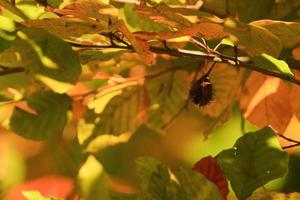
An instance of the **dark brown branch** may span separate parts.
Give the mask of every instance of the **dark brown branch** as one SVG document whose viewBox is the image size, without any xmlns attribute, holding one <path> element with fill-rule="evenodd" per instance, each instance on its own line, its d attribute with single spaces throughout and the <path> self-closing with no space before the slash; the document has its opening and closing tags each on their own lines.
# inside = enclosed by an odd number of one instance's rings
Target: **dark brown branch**
<svg viewBox="0 0 300 200">
<path fill-rule="evenodd" d="M 282 149 L 286 149 L 293 148 L 299 146 L 300 146 L 300 143 L 297 143 L 295 144 L 282 147 Z"/>
<path fill-rule="evenodd" d="M 22 67 L 17 67 L 11 68 L 0 66 L 0 76 L 1 76 L 14 73 L 24 72 L 26 70 Z"/>
<path fill-rule="evenodd" d="M 277 134 L 277 135 L 286 140 L 290 142 L 292 142 L 296 144 L 289 145 L 282 147 L 282 149 L 286 149 L 295 147 L 300 146 L 300 141 L 298 141 L 288 137 L 281 134 Z"/>
<path fill-rule="evenodd" d="M 160 47 L 153 47 L 153 46 L 149 48 L 151 52 L 159 54 L 165 54 L 178 57 L 187 57 L 199 60 L 207 60 L 216 62 L 221 63 L 227 63 L 237 67 L 240 67 L 259 72 L 266 75 L 275 77 L 300 85 L 300 80 L 290 76 L 282 74 L 272 71 L 257 67 L 255 64 L 250 61 L 241 61 L 236 59 L 238 58 L 224 55 L 218 52 L 213 51 L 213 53 L 205 53 L 201 51 L 193 51 L 177 49 L 167 49 Z M 127 46 L 114 44 L 110 45 L 88 45 L 71 42 L 69 42 L 72 46 L 87 49 L 93 49 L 100 50 L 108 48 L 115 48 L 127 50 L 132 51 L 136 51 L 133 47 L 129 45 Z"/>
</svg>

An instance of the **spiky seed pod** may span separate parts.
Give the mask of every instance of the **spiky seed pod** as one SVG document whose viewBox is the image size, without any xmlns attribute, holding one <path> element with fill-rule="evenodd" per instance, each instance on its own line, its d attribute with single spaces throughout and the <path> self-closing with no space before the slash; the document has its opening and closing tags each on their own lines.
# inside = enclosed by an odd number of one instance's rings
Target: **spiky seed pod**
<svg viewBox="0 0 300 200">
<path fill-rule="evenodd" d="M 191 98 L 193 103 L 199 106 L 199 107 L 207 105 L 212 101 L 213 97 L 213 88 L 209 78 L 209 73 L 207 73 L 194 82 L 191 88 L 189 93 L 190 97 Z"/>
</svg>

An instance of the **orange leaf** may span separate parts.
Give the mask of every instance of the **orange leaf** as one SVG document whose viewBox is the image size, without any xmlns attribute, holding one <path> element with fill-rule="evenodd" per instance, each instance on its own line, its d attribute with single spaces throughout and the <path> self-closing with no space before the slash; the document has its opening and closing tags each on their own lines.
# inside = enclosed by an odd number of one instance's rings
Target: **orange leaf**
<svg viewBox="0 0 300 200">
<path fill-rule="evenodd" d="M 46 176 L 30 181 L 24 183 L 24 184 L 11 188 L 8 193 L 5 199 L 6 200 L 26 200 L 24 196 L 22 195 L 22 191 L 39 191 L 42 195 L 47 196 L 51 196 L 58 197 L 64 199 L 65 199 L 70 196 L 73 192 L 74 188 L 73 182 L 71 179 L 60 176 L 52 175 L 54 176 Z M 72 199 L 76 199 L 76 196 L 75 198 Z"/>
<path fill-rule="evenodd" d="M 252 72 L 247 81 L 243 90 L 240 101 L 240 106 L 244 113 L 245 118 L 258 127 L 262 128 L 269 125 L 276 131 L 281 133 L 285 131 L 292 117 L 292 107 L 289 98 L 290 93 L 291 89 L 288 85 L 277 78 L 272 77 L 263 75 L 256 72 Z"/>
<path fill-rule="evenodd" d="M 153 7 L 149 7 L 142 5 L 137 5 L 134 7 L 134 11 L 140 15 L 153 21 L 159 23 L 164 24 L 172 28 L 176 28 L 193 25 L 192 24 L 192 23 L 174 10 L 165 4 L 159 4 Z"/>
<path fill-rule="evenodd" d="M 219 166 L 216 159 L 211 156 L 207 156 L 198 161 L 193 167 L 193 170 L 200 172 L 202 174 L 209 180 L 216 184 L 224 200 L 226 197 L 229 192 L 227 180 L 223 172 Z"/>
<path fill-rule="evenodd" d="M 150 50 L 150 48 L 147 42 L 147 41 L 142 40 L 134 36 L 134 34 L 130 32 L 124 23 L 120 21 L 120 22 L 117 23 L 117 29 L 124 34 L 124 35 L 135 49 L 139 55 L 140 54 L 145 60 L 146 64 L 150 65 L 154 63 L 155 59 L 154 55 Z"/>
</svg>

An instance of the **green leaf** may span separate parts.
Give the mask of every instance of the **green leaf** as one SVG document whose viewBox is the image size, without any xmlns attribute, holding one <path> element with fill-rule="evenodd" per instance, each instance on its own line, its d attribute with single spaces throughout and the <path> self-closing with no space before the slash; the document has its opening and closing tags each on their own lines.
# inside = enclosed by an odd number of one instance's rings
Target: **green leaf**
<svg viewBox="0 0 300 200">
<path fill-rule="evenodd" d="M 293 74 L 288 65 L 285 61 L 277 59 L 267 54 L 263 53 L 263 54 L 259 56 L 253 57 L 251 59 L 255 64 L 257 66 L 262 68 L 276 70 L 284 74 L 289 76 L 293 76 Z"/>
<path fill-rule="evenodd" d="M 239 199 L 243 200 L 250 196 L 253 191 L 274 179 L 282 177 L 286 173 L 288 164 L 288 157 L 286 153 L 282 151 L 279 144 L 275 133 L 269 128 L 267 127 L 255 132 L 249 132 L 238 139 L 233 148 L 220 152 L 217 157 L 218 162 L 224 172 L 226 177 L 228 178 L 235 193 Z"/>
<path fill-rule="evenodd" d="M 267 191 L 262 191 L 255 193 L 248 198 L 247 200 L 299 200 L 300 198 L 300 193 L 295 192 L 286 194 L 286 193 L 273 192 Z"/>
<path fill-rule="evenodd" d="M 51 92 L 40 92 L 34 94 L 27 99 L 28 105 L 37 112 L 37 114 L 29 113 L 19 108 L 15 108 L 12 116 L 10 119 L 9 126 L 11 130 L 24 137 L 29 139 L 42 140 L 46 139 L 54 135 L 62 132 L 65 125 L 67 121 L 67 112 L 70 107 L 70 99 L 67 95 L 62 95 Z"/>
<path fill-rule="evenodd" d="M 108 173 L 123 180 L 127 180 L 134 183 L 138 182 L 135 169 L 135 162 L 136 158 L 145 155 L 156 156 L 154 155 L 168 156 L 165 150 L 164 141 L 165 139 L 162 134 L 154 130 L 143 124 L 139 128 L 126 143 L 120 143 L 106 148 L 102 150 L 100 154 L 99 159 Z M 120 155 L 121 151 L 123 156 L 115 156 Z M 147 148 L 144 146 L 147 145 Z"/>
<path fill-rule="evenodd" d="M 23 12 L 9 2 L 10 1 L 4 0 L 0 0 L 0 6 L 4 7 L 5 8 L 10 11 L 24 20 L 28 19 L 23 13 Z"/>
<path fill-rule="evenodd" d="M 182 168 L 171 170 L 166 167 L 156 160 L 149 158 L 140 158 L 136 161 L 137 163 L 137 167 L 141 182 L 141 190 L 142 190 L 140 199 L 145 199 L 166 200 L 164 199 L 180 200 L 184 199 L 189 200 L 221 200 L 222 198 L 216 186 L 208 180 L 201 174 L 190 169 Z"/>
<path fill-rule="evenodd" d="M 271 32 L 264 28 L 256 25 L 250 24 L 244 24 L 240 22 L 236 21 L 232 19 L 226 19 L 225 24 L 226 29 L 230 34 L 230 40 L 234 43 L 240 48 L 244 50 L 251 56 L 257 56 L 264 53 L 271 55 L 275 57 L 278 57 L 282 49 L 282 45 L 280 39 Z"/>
<path fill-rule="evenodd" d="M 94 200 L 98 199 L 105 200 L 109 200 L 108 179 L 101 164 L 94 156 L 90 155 L 87 159 L 86 161 L 80 169 L 78 175 L 78 183 L 80 191 L 80 195 L 82 199 L 87 200 Z"/>
<path fill-rule="evenodd" d="M 177 113 L 180 108 L 184 105 L 187 100 L 188 96 L 189 85 L 188 72 L 178 70 L 178 71 L 167 73 L 165 74 L 146 81 L 146 85 L 149 92 L 150 100 L 151 102 L 149 112 L 148 121 L 153 127 L 160 128 L 168 121 L 169 121 L 172 116 Z M 173 67 L 169 61 L 161 59 L 157 59 L 158 64 L 154 66 L 149 70 L 149 74 L 155 74 L 165 69 L 166 70 Z"/>
<path fill-rule="evenodd" d="M 48 0 L 47 3 L 53 7 L 58 8 L 61 3 L 63 3 L 63 0 Z"/>
<path fill-rule="evenodd" d="M 79 143 L 87 147 L 86 151 L 96 152 L 104 148 L 104 147 L 122 142 L 126 142 L 139 126 L 143 120 L 143 116 L 145 111 L 145 98 L 143 89 L 138 82 L 133 81 L 128 83 L 123 84 L 112 87 L 99 93 L 89 102 L 88 107 L 90 108 L 83 119 L 79 122 L 78 129 L 78 133 Z"/>
<path fill-rule="evenodd" d="M 35 191 L 23 191 L 22 193 L 24 197 L 28 200 L 59 200 L 59 198 L 51 197 L 46 197 L 41 194 L 39 193 L 41 192 Z"/>
<path fill-rule="evenodd" d="M 275 1 L 271 0 L 263 0 L 265 1 L 257 0 L 253 0 L 249 1 L 245 0 L 229 0 L 231 1 L 225 0 L 206 0 L 203 6 L 203 9 L 207 10 L 211 10 L 218 15 L 224 16 L 228 16 L 229 13 L 232 17 L 238 15 L 241 21 L 245 22 L 249 22 L 254 20 L 267 18 L 270 17 L 272 9 L 271 9 Z"/>
<path fill-rule="evenodd" d="M 137 200 L 137 195 L 131 195 L 121 194 L 115 193 L 111 193 L 111 200 Z"/>
<path fill-rule="evenodd" d="M 166 30 L 168 30 L 168 27 L 162 24 L 158 23 L 155 22 L 145 18 L 142 18 L 137 14 L 133 11 L 134 4 L 125 4 L 124 9 L 124 13 L 126 21 L 131 27 L 135 29 L 135 31 L 149 31 L 156 32 Z"/>
<path fill-rule="evenodd" d="M 27 73 L 33 77 L 41 81 L 55 91 L 61 93 L 65 92 L 69 87 L 76 82 L 81 72 L 81 66 L 77 54 L 72 50 L 71 46 L 62 40 L 55 36 L 54 36 L 43 30 L 35 28 L 27 28 L 17 33 L 17 37 L 9 49 L 6 50 L 0 54 L 0 63 L 8 63 L 12 62 L 16 65 L 24 66 Z M 65 87 L 63 91 L 61 88 L 62 84 Z"/>
<path fill-rule="evenodd" d="M 2 101 L 3 102 L 11 101 L 12 99 L 2 94 L 0 94 L 0 105 Z"/>
<path fill-rule="evenodd" d="M 298 45 L 300 41 L 300 23 L 294 22 L 289 22 L 270 20 L 260 20 L 251 23 L 265 28 L 271 32 L 275 35 L 280 39 L 283 46 L 283 47 L 288 48 L 292 48 Z"/>
</svg>

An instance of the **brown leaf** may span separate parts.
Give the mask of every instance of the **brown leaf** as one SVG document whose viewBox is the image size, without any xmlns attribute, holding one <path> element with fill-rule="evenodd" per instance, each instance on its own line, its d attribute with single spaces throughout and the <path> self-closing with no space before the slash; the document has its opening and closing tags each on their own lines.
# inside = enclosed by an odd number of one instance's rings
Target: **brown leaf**
<svg viewBox="0 0 300 200">
<path fill-rule="evenodd" d="M 159 23 L 164 24 L 172 28 L 178 28 L 192 25 L 192 23 L 174 10 L 165 4 L 162 3 L 157 5 L 153 7 L 149 7 L 142 5 L 137 5 L 134 7 L 134 11 L 140 15 L 153 21 Z"/>
<path fill-rule="evenodd" d="M 101 1 L 89 0 L 78 0 L 73 3 L 69 4 L 62 9 L 53 9 L 52 13 L 53 12 L 59 15 L 69 15 L 74 16 L 79 18 L 92 19 L 96 19 L 96 21 L 107 24 L 109 20 L 116 19 L 117 19 L 118 14 L 118 10 L 112 6 L 107 4 L 101 3 Z"/>
<path fill-rule="evenodd" d="M 146 64 L 150 65 L 154 63 L 155 62 L 155 58 L 153 53 L 150 50 L 150 48 L 147 42 L 136 37 L 135 36 L 134 34 L 130 32 L 124 23 L 120 21 L 116 26 L 118 31 L 122 32 L 127 39 L 135 49 L 139 55 L 140 54 L 145 60 Z"/>
<path fill-rule="evenodd" d="M 194 24 L 188 27 L 185 27 L 181 28 L 176 32 L 163 32 L 159 33 L 159 34 L 161 38 L 166 40 L 180 37 L 185 36 L 198 36 L 203 37 L 206 39 L 221 39 L 229 35 L 228 34 L 226 31 L 225 31 L 223 26 L 219 24 L 208 22 L 199 22 L 201 23 Z"/>
<path fill-rule="evenodd" d="M 290 95 L 289 95 L 294 115 L 296 116 L 299 121 L 300 121 L 300 86 L 295 84 L 293 84 L 292 87 Z M 296 71 L 295 70 L 294 74 L 297 79 L 299 79 L 300 75 L 300 72 Z"/>
<path fill-rule="evenodd" d="M 261 20 L 257 21 L 251 22 L 251 24 L 257 25 L 265 28 L 271 32 L 278 37 L 281 41 L 284 47 L 289 48 L 295 47 L 300 41 L 300 23 L 294 22 L 290 22 L 271 20 Z"/>
<path fill-rule="evenodd" d="M 278 57 L 282 49 L 282 45 L 280 39 L 271 32 L 265 28 L 254 24 L 244 24 L 240 22 L 229 19 L 225 21 L 226 32 L 227 30 L 231 34 L 230 37 L 231 40 L 238 45 L 238 47 L 244 50 L 251 56 L 258 56 L 264 53 L 271 55 L 275 57 Z"/>
<path fill-rule="evenodd" d="M 229 192 L 227 180 L 223 172 L 219 166 L 216 159 L 211 156 L 207 156 L 198 161 L 193 167 L 193 170 L 200 172 L 202 174 L 209 180 L 216 184 L 224 200 L 226 200 L 226 196 L 227 196 Z"/>
<path fill-rule="evenodd" d="M 252 72 L 246 83 L 241 95 L 240 104 L 242 110 L 243 110 L 245 118 L 258 127 L 262 128 L 269 125 L 276 131 L 280 133 L 285 131 L 292 117 L 292 107 L 289 100 L 289 97 L 291 89 L 288 85 L 277 78 L 263 75 L 256 72 Z"/>
</svg>

